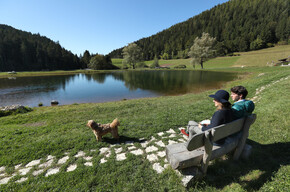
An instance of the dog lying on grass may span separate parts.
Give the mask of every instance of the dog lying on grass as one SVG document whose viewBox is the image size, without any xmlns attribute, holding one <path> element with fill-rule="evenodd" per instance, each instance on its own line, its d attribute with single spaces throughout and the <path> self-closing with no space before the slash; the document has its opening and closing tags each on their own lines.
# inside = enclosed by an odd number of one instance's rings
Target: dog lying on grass
<svg viewBox="0 0 290 192">
<path fill-rule="evenodd" d="M 87 126 L 91 128 L 96 137 L 97 142 L 98 141 L 101 141 L 103 136 L 108 133 L 110 132 L 111 133 L 113 138 L 118 139 L 119 139 L 118 130 L 118 126 L 120 125 L 120 121 L 119 123 L 118 119 L 114 119 L 112 123 L 104 124 L 96 123 L 95 121 L 91 120 L 88 121 Z"/>
</svg>

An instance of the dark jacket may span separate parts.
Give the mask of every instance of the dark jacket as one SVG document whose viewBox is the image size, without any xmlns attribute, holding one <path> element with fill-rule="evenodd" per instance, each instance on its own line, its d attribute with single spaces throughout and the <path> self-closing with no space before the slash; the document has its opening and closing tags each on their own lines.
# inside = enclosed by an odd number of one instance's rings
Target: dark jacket
<svg viewBox="0 0 290 192">
<path fill-rule="evenodd" d="M 209 126 L 204 126 L 202 127 L 202 131 L 205 131 L 214 127 L 231 122 L 233 119 L 233 111 L 230 109 L 223 109 L 216 111 L 213 115 L 211 120 L 211 124 L 207 125 Z M 221 140 L 215 142 L 218 144 L 223 144 L 225 139 L 221 139 Z"/>
</svg>

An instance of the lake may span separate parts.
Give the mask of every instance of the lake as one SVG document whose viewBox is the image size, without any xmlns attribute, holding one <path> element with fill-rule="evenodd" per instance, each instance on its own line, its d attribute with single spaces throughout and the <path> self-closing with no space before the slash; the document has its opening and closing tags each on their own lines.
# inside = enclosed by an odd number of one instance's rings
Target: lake
<svg viewBox="0 0 290 192">
<path fill-rule="evenodd" d="M 220 87 L 226 82 L 230 81 L 236 78 L 238 74 L 223 72 L 199 71 L 174 71 L 158 70 L 156 71 L 135 71 L 113 72 L 103 73 L 64 75 L 28 77 L 20 77 L 0 78 L 0 106 L 5 106 L 14 104 L 18 104 L 26 106 L 34 107 L 41 103 L 45 106 L 49 106 L 52 100 L 57 100 L 62 105 L 77 103 L 83 103 L 116 101 L 126 99 L 175 95 L 190 93 L 195 93 L 211 89 L 216 89 Z"/>
</svg>

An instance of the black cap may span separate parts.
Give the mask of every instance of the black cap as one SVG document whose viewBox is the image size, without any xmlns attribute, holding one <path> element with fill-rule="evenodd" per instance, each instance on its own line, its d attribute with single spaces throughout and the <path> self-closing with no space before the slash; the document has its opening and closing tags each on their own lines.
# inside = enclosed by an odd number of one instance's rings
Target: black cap
<svg viewBox="0 0 290 192">
<path fill-rule="evenodd" d="M 209 97 L 211 97 L 215 99 L 216 100 L 221 103 L 226 103 L 230 101 L 228 101 L 229 99 L 229 93 L 227 91 L 223 90 L 221 90 L 217 91 L 214 95 L 209 95 Z"/>
</svg>

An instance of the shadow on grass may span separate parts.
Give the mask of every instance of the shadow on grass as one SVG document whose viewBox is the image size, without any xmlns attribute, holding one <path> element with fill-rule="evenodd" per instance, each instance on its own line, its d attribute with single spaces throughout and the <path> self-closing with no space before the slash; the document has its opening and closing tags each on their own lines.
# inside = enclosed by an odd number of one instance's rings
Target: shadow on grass
<svg viewBox="0 0 290 192">
<path fill-rule="evenodd" d="M 131 143 L 129 142 L 133 143 L 136 142 L 141 143 L 145 141 L 146 140 L 141 140 L 137 138 L 124 136 L 120 136 L 119 140 L 112 138 L 105 137 L 103 138 L 103 142 L 106 142 L 110 144 L 115 144 L 120 143 L 118 144 L 125 143 Z"/>
<path fill-rule="evenodd" d="M 201 187 L 210 186 L 220 189 L 222 189 L 232 183 L 236 183 L 240 184 L 243 189 L 247 191 L 258 190 L 268 181 L 271 181 L 271 177 L 277 172 L 282 165 L 290 165 L 290 142 L 282 143 L 276 143 L 263 145 L 251 140 L 248 140 L 247 143 L 251 145 L 253 149 L 252 153 L 248 160 L 244 160 L 234 161 L 231 157 L 227 160 L 217 159 L 213 164 L 209 166 L 206 177 L 201 181 L 199 181 L 197 185 Z"/>
</svg>

